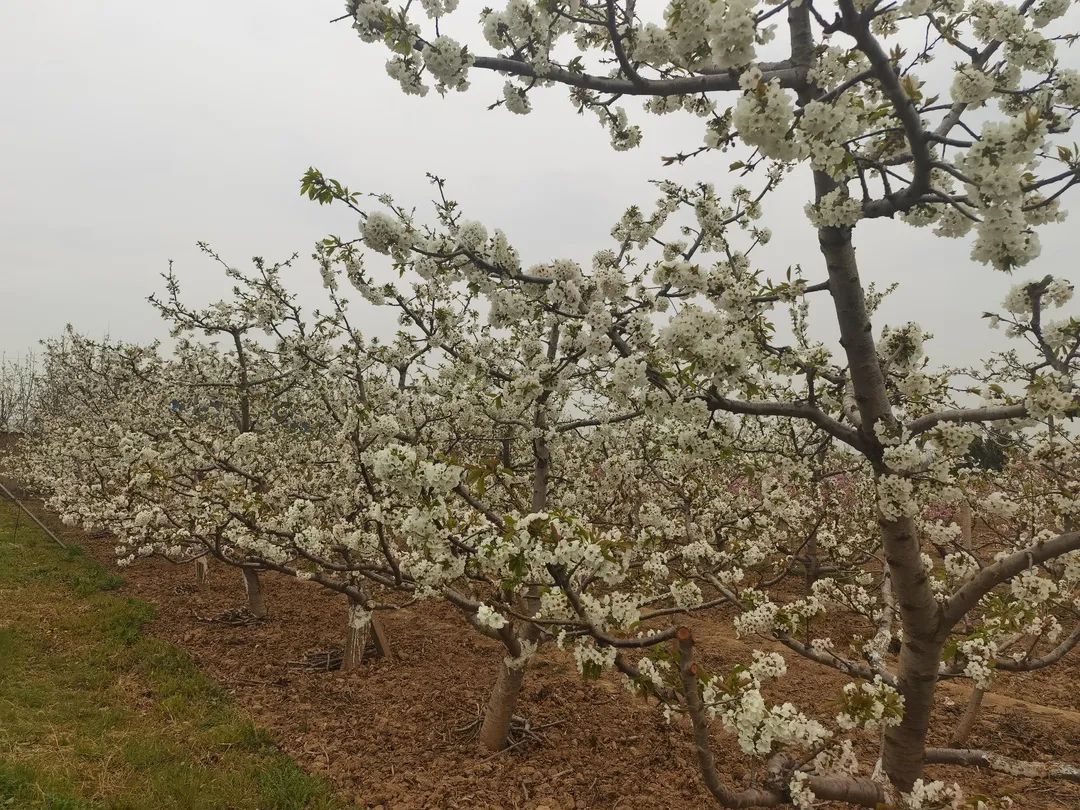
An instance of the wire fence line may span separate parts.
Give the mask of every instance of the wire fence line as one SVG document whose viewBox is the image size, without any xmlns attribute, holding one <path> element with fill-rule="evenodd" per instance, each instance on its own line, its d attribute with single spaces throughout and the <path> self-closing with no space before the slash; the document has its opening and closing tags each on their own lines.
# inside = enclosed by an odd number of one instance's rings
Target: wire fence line
<svg viewBox="0 0 1080 810">
<path fill-rule="evenodd" d="M 67 549 L 68 545 L 64 542 L 46 525 L 17 497 L 0 481 L 0 491 L 9 499 L 24 513 L 57 544 L 62 548 Z"/>
</svg>

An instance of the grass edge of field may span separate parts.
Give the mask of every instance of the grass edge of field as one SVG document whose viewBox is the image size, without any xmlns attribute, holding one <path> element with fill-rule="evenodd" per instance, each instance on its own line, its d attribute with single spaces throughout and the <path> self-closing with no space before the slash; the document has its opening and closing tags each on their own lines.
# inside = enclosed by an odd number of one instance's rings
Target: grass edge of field
<svg viewBox="0 0 1080 810">
<path fill-rule="evenodd" d="M 184 652 L 143 630 L 155 614 L 151 604 L 116 593 L 124 581 L 74 546 L 62 550 L 9 501 L 0 498 L 0 808 L 74 810 L 213 807 L 260 810 L 337 810 L 346 806 L 323 780 L 304 772 L 274 744 Z"/>
</svg>

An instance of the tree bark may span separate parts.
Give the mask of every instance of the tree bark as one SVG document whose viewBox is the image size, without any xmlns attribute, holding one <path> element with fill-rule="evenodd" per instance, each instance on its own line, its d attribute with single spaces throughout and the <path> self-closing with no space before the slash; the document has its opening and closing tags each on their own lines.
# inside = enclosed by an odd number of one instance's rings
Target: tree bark
<svg viewBox="0 0 1080 810">
<path fill-rule="evenodd" d="M 898 665 L 898 689 L 905 699 L 904 714 L 900 724 L 886 730 L 882 764 L 892 783 L 906 793 L 922 774 L 926 742 L 945 634 L 942 630 L 941 611 L 930 591 L 927 577 L 921 562 L 919 546 L 913 520 L 904 519 L 896 522 L 882 521 L 886 557 L 902 622 L 903 636 Z"/>
<path fill-rule="evenodd" d="M 973 512 L 970 504 L 966 499 L 960 503 L 957 514 L 957 519 L 961 532 L 961 542 L 962 546 L 965 550 L 970 552 L 973 547 Z"/>
<path fill-rule="evenodd" d="M 349 603 L 345 642 L 341 668 L 344 672 L 356 669 L 363 661 L 365 649 L 367 644 L 372 616 L 359 602 L 350 598 Z"/>
<path fill-rule="evenodd" d="M 507 666 L 505 660 L 500 660 L 494 684 L 490 691 L 480 719 L 480 730 L 477 736 L 478 747 L 489 752 L 496 752 L 504 749 L 508 741 L 516 706 L 524 679 L 524 667 L 529 663 L 522 647 L 523 641 L 534 641 L 539 647 L 540 631 L 531 624 L 526 624 L 526 632 L 518 636 L 516 631 L 517 625 L 512 623 L 496 629 L 478 623 L 476 614 L 479 604 L 448 586 L 444 586 L 442 593 L 450 603 L 459 609 L 478 630 L 484 636 L 500 642 L 503 646 L 503 652 L 521 660 L 522 666 L 516 671 Z"/>
<path fill-rule="evenodd" d="M 977 687 L 973 690 L 964 713 L 956 727 L 948 744 L 948 748 L 958 748 L 966 742 L 973 729 L 980 710 L 985 692 L 982 688 Z"/>
<path fill-rule="evenodd" d="M 242 568 L 243 573 L 245 590 L 247 596 L 248 610 L 257 618 L 264 618 L 267 614 L 260 578 L 257 570 L 250 568 Z"/>
<path fill-rule="evenodd" d="M 203 555 L 195 559 L 195 578 L 197 587 L 203 587 L 207 584 L 209 571 L 209 562 L 207 556 Z"/>
<path fill-rule="evenodd" d="M 363 662 L 366 648 L 369 640 L 374 641 L 376 655 L 389 658 L 390 653 L 380 621 L 375 613 L 367 610 L 362 601 L 350 597 L 344 649 L 341 668 L 344 672 L 355 669 Z"/>
<path fill-rule="evenodd" d="M 500 751 L 508 745 L 512 722 L 524 680 L 528 659 L 524 660 L 515 668 L 508 667 L 504 659 L 499 662 L 495 683 L 486 706 L 479 736 L 479 741 L 482 749 L 492 752 Z M 537 644 L 542 631 L 535 625 L 527 623 L 517 636 L 518 644 Z M 537 600 L 527 597 L 525 601 L 530 614 L 535 613 Z"/>
<path fill-rule="evenodd" d="M 500 661 L 495 684 L 489 696 L 480 730 L 479 741 L 482 748 L 490 752 L 500 751 L 508 745 L 512 722 L 524 680 L 526 665 L 524 664 L 515 669 L 509 668 L 504 661 Z"/>
<path fill-rule="evenodd" d="M 898 667 L 898 687 L 906 702 L 902 722 L 886 732 L 882 763 L 890 780 L 900 791 L 908 791 L 923 772 L 926 740 L 944 637 L 942 613 L 933 595 L 921 559 L 919 542 L 914 521 L 906 516 L 893 521 L 881 516 L 879 520 L 886 560 L 903 627 L 903 638 Z M 880 422 L 893 432 L 897 427 L 874 340 L 872 327 L 859 274 L 849 228 L 823 228 L 819 230 L 819 242 L 826 261 L 839 329 L 861 422 L 859 429 L 867 456 L 878 476 L 889 473 L 882 461 L 882 446 L 873 428 Z M 833 182 L 819 173 L 815 177 L 819 196 L 831 189 Z"/>
</svg>

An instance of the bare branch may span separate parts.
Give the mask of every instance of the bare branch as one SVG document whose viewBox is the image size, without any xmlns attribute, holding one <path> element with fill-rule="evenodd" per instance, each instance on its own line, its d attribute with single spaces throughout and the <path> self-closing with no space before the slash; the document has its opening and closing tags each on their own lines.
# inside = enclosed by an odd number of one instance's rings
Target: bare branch
<svg viewBox="0 0 1080 810">
<path fill-rule="evenodd" d="M 1080 548 L 1080 532 L 1073 531 L 1061 534 L 1050 540 L 1040 542 L 1005 557 L 980 571 L 953 594 L 946 604 L 943 613 L 944 622 L 951 627 L 961 620 L 985 595 L 998 585 L 1005 582 L 1022 571 Z"/>
<path fill-rule="evenodd" d="M 1019 760 L 983 750 L 973 749 L 927 748 L 925 761 L 929 764 L 947 764 L 979 767 L 1014 776 L 1038 779 L 1053 778 L 1080 783 L 1080 767 L 1062 762 L 1035 762 Z"/>
<path fill-rule="evenodd" d="M 990 406 L 936 412 L 919 417 L 906 424 L 907 431 L 913 436 L 927 431 L 942 423 L 977 423 L 1025 418 L 1028 414 L 1026 405 L 1021 403 L 1012 405 Z"/>
</svg>

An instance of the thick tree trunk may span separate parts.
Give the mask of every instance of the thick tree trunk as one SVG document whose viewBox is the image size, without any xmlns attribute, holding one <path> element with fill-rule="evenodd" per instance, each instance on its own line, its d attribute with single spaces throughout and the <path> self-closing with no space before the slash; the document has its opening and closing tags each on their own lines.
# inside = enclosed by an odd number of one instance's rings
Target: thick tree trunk
<svg viewBox="0 0 1080 810">
<path fill-rule="evenodd" d="M 203 587 L 208 583 L 209 565 L 208 558 L 204 555 L 195 559 L 195 574 L 196 586 Z"/>
<path fill-rule="evenodd" d="M 932 711 L 942 645 L 940 641 L 930 638 L 909 638 L 905 636 L 899 659 L 898 689 L 905 699 L 903 719 L 899 725 L 891 728 L 886 732 L 883 754 L 883 764 L 890 781 L 902 791 L 908 792 L 916 780 L 921 777 L 925 761 L 926 738 Z"/>
<path fill-rule="evenodd" d="M 266 615 L 266 611 L 263 593 L 260 578 L 257 570 L 250 568 L 242 568 L 243 573 L 245 590 L 247 597 L 248 609 L 256 618 L 264 618 Z"/>
<path fill-rule="evenodd" d="M 899 689 L 906 701 L 902 722 L 886 732 L 882 763 L 891 782 L 902 791 L 907 791 L 922 774 L 925 756 L 925 742 L 932 706 L 944 636 L 942 615 L 921 562 L 919 541 L 913 519 L 905 517 L 895 520 L 880 519 L 883 547 L 904 634 L 898 669 Z M 859 428 L 864 451 L 878 475 L 889 473 L 881 461 L 882 448 L 874 429 L 878 422 L 894 433 L 897 427 L 873 337 L 873 331 L 859 274 L 849 228 L 820 228 L 819 241 L 828 269 L 831 292 L 861 424 Z M 835 187 L 830 179 L 816 173 L 818 197 Z"/>
<path fill-rule="evenodd" d="M 376 655 L 383 657 L 390 657 L 390 651 L 382 625 L 377 615 L 365 608 L 362 601 L 350 598 L 344 648 L 341 669 L 346 671 L 355 669 L 363 662 L 368 642 L 373 641 Z"/>
<path fill-rule="evenodd" d="M 526 658 L 515 668 L 508 667 L 504 660 L 500 660 L 495 684 L 490 694 L 485 710 L 479 737 L 480 744 L 483 749 L 492 752 L 502 750 L 508 745 L 512 722 L 524 680 L 528 659 Z M 520 644 L 537 644 L 541 634 L 537 626 L 529 624 L 523 628 L 518 636 Z M 530 596 L 525 599 L 526 609 L 532 614 L 536 612 L 538 599 Z"/>
<path fill-rule="evenodd" d="M 898 687 L 905 700 L 903 719 L 899 725 L 887 730 L 882 762 L 890 780 L 905 793 L 922 774 L 926 741 L 944 639 L 940 609 L 930 590 L 928 578 L 922 564 L 918 540 L 912 519 L 903 519 L 895 522 L 882 522 L 885 553 L 902 622 L 903 636 L 898 669 Z"/>
<path fill-rule="evenodd" d="M 373 642 L 376 655 L 389 658 L 391 654 L 381 622 L 376 614 L 365 606 L 371 603 L 370 595 L 365 587 L 359 587 L 362 597 L 357 599 L 350 596 L 344 649 L 341 668 L 346 671 L 355 669 L 363 662 L 368 642 Z"/>
</svg>

